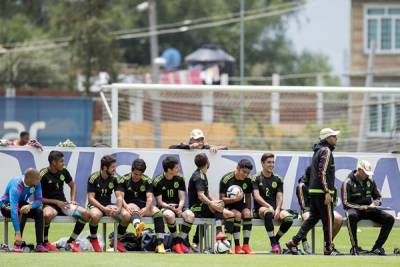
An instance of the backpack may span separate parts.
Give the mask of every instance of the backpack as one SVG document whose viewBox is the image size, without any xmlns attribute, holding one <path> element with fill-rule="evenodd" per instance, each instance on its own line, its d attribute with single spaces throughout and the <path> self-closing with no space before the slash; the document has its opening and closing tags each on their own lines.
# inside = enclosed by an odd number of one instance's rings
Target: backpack
<svg viewBox="0 0 400 267">
<path fill-rule="evenodd" d="M 157 245 L 157 236 L 155 232 L 151 229 L 150 228 L 146 228 L 143 232 L 143 234 L 141 238 L 141 247 L 143 251 L 149 251 L 153 252 L 155 249 Z M 171 249 L 173 244 L 173 239 L 170 234 L 164 234 L 164 246 L 166 250 Z"/>
<path fill-rule="evenodd" d="M 130 232 L 128 232 L 124 234 L 124 235 L 120 240 L 127 251 L 140 251 L 142 250 L 141 246 L 141 242 L 140 239 L 137 238 L 136 235 Z M 114 234 L 112 231 L 109 235 L 109 239 L 111 246 L 112 248 L 113 246 L 114 238 Z"/>
</svg>

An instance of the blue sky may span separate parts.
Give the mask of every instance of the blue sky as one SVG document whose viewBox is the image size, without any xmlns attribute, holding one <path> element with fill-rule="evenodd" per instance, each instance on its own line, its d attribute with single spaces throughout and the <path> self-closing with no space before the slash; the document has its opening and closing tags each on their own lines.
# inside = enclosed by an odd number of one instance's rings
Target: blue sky
<svg viewBox="0 0 400 267">
<path fill-rule="evenodd" d="M 287 36 L 291 39 L 296 50 L 300 52 L 306 49 L 313 52 L 319 52 L 328 56 L 335 72 L 342 72 L 346 71 L 345 66 L 349 64 L 350 40 L 350 0 L 309 0 L 309 5 L 303 10 L 299 12 L 296 17 L 289 20 Z M 347 53 L 347 59 L 345 55 Z"/>
</svg>

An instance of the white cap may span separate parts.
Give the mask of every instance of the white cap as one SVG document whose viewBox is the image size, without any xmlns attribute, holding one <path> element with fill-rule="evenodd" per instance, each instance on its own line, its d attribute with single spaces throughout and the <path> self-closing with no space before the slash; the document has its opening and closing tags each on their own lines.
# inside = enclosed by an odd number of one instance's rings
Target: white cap
<svg viewBox="0 0 400 267">
<path fill-rule="evenodd" d="M 357 165 L 357 169 L 362 169 L 365 173 L 366 175 L 367 173 L 368 177 L 370 177 L 374 174 L 372 170 L 371 164 L 368 161 L 364 160 L 359 160 Z"/>
<path fill-rule="evenodd" d="M 330 128 L 323 128 L 322 130 L 321 128 L 319 139 L 320 137 L 320 141 L 321 140 L 328 138 L 330 136 L 337 136 L 340 132 L 341 131 L 336 131 Z"/>
<path fill-rule="evenodd" d="M 203 131 L 199 129 L 193 129 L 191 133 L 191 134 L 190 138 L 193 139 L 205 138 L 204 135 Z"/>
</svg>

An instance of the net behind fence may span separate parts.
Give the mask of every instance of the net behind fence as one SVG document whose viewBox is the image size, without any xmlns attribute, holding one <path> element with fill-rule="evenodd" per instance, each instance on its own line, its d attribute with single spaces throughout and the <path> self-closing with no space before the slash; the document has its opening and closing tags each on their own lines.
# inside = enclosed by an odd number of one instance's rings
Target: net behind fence
<svg viewBox="0 0 400 267">
<path fill-rule="evenodd" d="M 329 93 L 302 92 L 298 93 L 277 93 L 252 91 L 251 89 L 238 92 L 223 91 L 205 92 L 192 91 L 188 89 L 172 90 L 167 91 L 119 89 L 118 94 L 118 143 L 119 147 L 166 148 L 173 144 L 188 143 L 191 129 L 198 128 L 203 130 L 207 143 L 214 145 L 225 144 L 231 149 L 308 151 L 318 139 L 319 129 L 327 127 L 341 130 L 338 143 L 338 151 L 389 152 L 399 149 L 400 111 L 400 94 L 358 93 L 348 93 L 344 87 L 343 92 Z M 95 134 L 95 142 L 111 145 L 111 120 L 105 108 L 102 108 L 102 121 L 97 123 Z M 111 104 L 111 92 L 106 90 L 105 95 L 108 103 Z"/>
</svg>

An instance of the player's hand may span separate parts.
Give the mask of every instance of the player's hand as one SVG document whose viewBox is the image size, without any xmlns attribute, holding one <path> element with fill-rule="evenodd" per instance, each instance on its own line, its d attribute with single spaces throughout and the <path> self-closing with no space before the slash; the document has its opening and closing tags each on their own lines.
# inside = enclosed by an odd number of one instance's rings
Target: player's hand
<svg viewBox="0 0 400 267">
<path fill-rule="evenodd" d="M 14 237 L 15 241 L 16 246 L 17 245 L 21 245 L 23 243 L 22 239 L 21 234 L 20 232 L 16 232 L 15 235 L 15 239 Z"/>
<path fill-rule="evenodd" d="M 74 205 L 78 205 L 79 204 L 75 201 L 69 201 L 68 204 Z"/>
<path fill-rule="evenodd" d="M 183 212 L 183 208 L 182 207 L 178 207 L 175 209 L 175 213 L 176 213 L 179 218 Z"/>
<path fill-rule="evenodd" d="M 244 196 L 244 193 L 241 191 L 240 191 L 235 198 L 235 202 L 238 202 L 242 200 Z"/>
<path fill-rule="evenodd" d="M 131 207 L 127 207 L 126 209 L 129 213 L 130 215 L 134 215 L 133 214 L 135 211 L 135 209 Z"/>
<path fill-rule="evenodd" d="M 25 205 L 21 207 L 20 212 L 23 214 L 27 214 L 29 213 L 31 209 L 31 205 L 29 204 L 27 205 Z"/>
<path fill-rule="evenodd" d="M 113 209 L 109 207 L 105 207 L 103 211 L 107 216 L 112 217 L 112 216 L 114 212 L 114 210 Z"/>
<path fill-rule="evenodd" d="M 218 149 L 218 147 L 214 146 L 210 148 L 210 151 L 213 153 L 217 153 Z"/>
<path fill-rule="evenodd" d="M 142 217 L 143 217 L 147 214 L 150 214 L 151 212 L 151 208 L 145 208 L 147 207 L 143 208 L 139 211 L 139 215 Z"/>
<path fill-rule="evenodd" d="M 331 197 L 330 193 L 325 193 L 325 199 L 324 204 L 327 205 L 331 204 L 333 199 L 332 200 L 332 195 Z"/>
<path fill-rule="evenodd" d="M 69 208 L 69 204 L 66 202 L 61 201 L 57 201 L 57 204 L 56 204 L 60 209 L 65 210 Z"/>
<path fill-rule="evenodd" d="M 376 207 L 381 206 L 381 202 L 379 200 L 375 200 L 370 204 L 373 205 Z"/>
<path fill-rule="evenodd" d="M 360 206 L 359 210 L 365 210 L 363 211 L 370 209 L 368 208 L 372 208 L 372 207 L 364 205 Z"/>
</svg>

